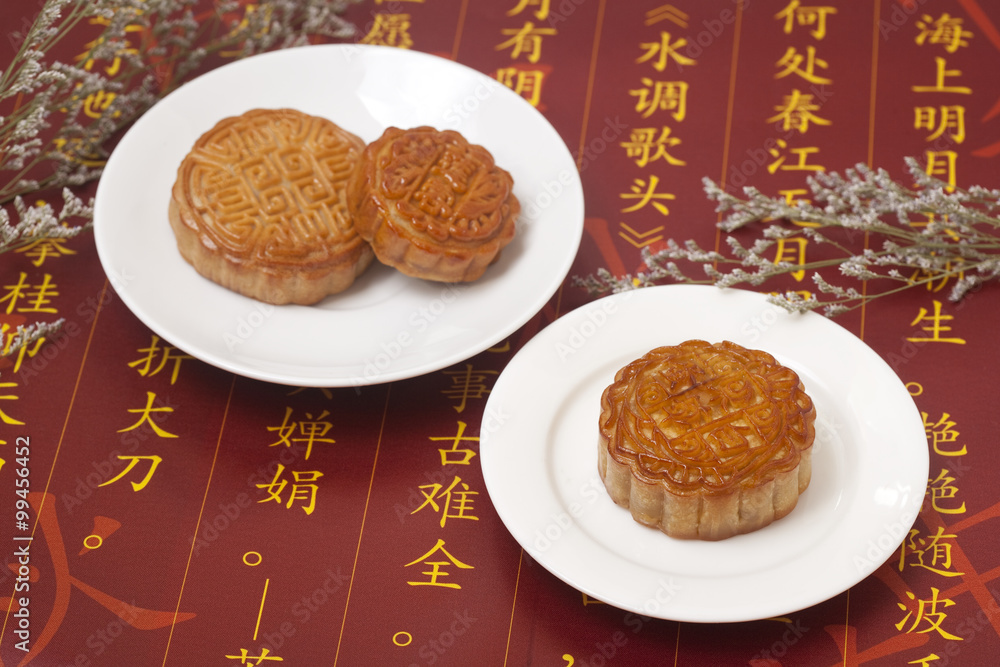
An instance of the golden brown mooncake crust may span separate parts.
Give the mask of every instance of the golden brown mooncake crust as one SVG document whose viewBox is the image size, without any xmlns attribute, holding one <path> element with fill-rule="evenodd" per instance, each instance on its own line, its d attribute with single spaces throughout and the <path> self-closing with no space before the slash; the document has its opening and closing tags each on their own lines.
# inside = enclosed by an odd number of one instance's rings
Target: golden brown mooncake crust
<svg viewBox="0 0 1000 667">
<path fill-rule="evenodd" d="M 747 349 L 729 341 L 714 344 L 694 339 L 677 345 L 657 348 L 623 367 L 602 394 L 599 427 L 599 471 L 609 493 L 617 504 L 629 508 L 635 521 L 658 528 L 671 537 L 717 540 L 757 530 L 790 513 L 811 477 L 811 449 L 815 436 L 815 408 L 798 375 L 765 352 Z"/>
<path fill-rule="evenodd" d="M 445 282 L 466 282 L 478 279 L 514 236 L 520 205 L 513 191 L 513 180 L 509 173 L 496 165 L 490 152 L 481 146 L 469 143 L 459 132 L 423 126 L 407 130 L 391 127 L 366 147 L 359 168 L 347 191 L 359 234 L 371 244 L 379 261 L 413 277 Z"/>
<path fill-rule="evenodd" d="M 331 121 L 292 109 L 256 109 L 222 120 L 198 139 L 179 167 L 169 207 L 169 218 L 182 256 L 203 276 L 239 293 L 273 304 L 311 304 L 349 287 L 374 259 L 370 247 L 356 232 L 346 199 L 346 184 L 356 169 L 365 142 Z"/>
</svg>

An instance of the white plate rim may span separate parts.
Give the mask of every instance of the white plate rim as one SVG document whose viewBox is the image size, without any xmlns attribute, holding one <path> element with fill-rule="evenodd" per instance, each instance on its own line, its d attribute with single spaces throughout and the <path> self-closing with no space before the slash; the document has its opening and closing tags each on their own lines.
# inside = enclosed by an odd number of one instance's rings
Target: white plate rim
<svg viewBox="0 0 1000 667">
<path fill-rule="evenodd" d="M 929 459 L 922 419 L 908 391 L 885 361 L 861 340 L 835 322 L 817 314 L 792 315 L 769 303 L 761 293 L 705 286 L 673 285 L 645 288 L 604 297 L 568 313 L 535 336 L 514 357 L 497 380 L 485 407 L 479 454 L 487 491 L 504 525 L 528 555 L 561 580 L 593 598 L 643 616 L 690 622 L 738 622 L 783 616 L 830 599 L 863 580 L 893 554 L 918 515 L 926 489 Z M 596 470 L 596 399 L 619 367 L 656 346 L 675 344 L 691 338 L 731 341 L 770 352 L 800 373 L 819 410 L 812 482 L 792 514 L 757 532 L 718 542 L 677 541 L 636 523 L 607 496 Z M 587 423 L 564 423 L 575 416 L 583 416 Z M 830 460 L 829 471 L 815 464 Z"/>
<path fill-rule="evenodd" d="M 106 164 L 95 195 L 94 234 L 100 261 L 121 301 L 154 333 L 187 353 L 224 370 L 260 380 L 298 386 L 359 386 L 408 379 L 453 365 L 495 345 L 530 320 L 561 287 L 582 240 L 584 212 L 582 185 L 571 153 L 548 120 L 517 93 L 472 68 L 432 54 L 374 45 L 328 44 L 288 48 L 230 62 L 191 80 L 160 100 L 125 133 Z M 327 298 L 322 308 L 338 314 L 340 329 L 302 305 L 273 307 L 225 290 L 201 278 L 180 258 L 166 222 L 166 204 L 175 168 L 197 136 L 223 117 L 261 106 L 291 106 L 329 117 L 370 142 L 388 125 L 431 125 L 462 131 L 472 142 L 484 144 L 515 178 L 515 193 L 523 204 L 518 236 L 480 281 L 457 286 L 404 279 L 384 267 L 374 267 L 344 294 Z M 312 362 L 308 350 L 278 345 L 296 331 L 306 331 L 309 346 L 324 354 L 337 348 L 337 360 Z M 311 81 L 303 71 L 320 71 L 325 79 L 354 86 L 349 103 L 315 82 L 315 89 L 298 84 Z M 379 307 L 409 313 L 409 320 L 381 336 L 379 348 L 369 344 L 388 316 L 370 313 Z M 372 81 L 387 72 L 417 72 L 418 81 L 409 83 Z M 352 344 L 365 348 L 357 360 L 343 356 Z M 522 160 L 516 151 L 529 144 L 540 151 Z M 334 345 L 318 340 L 317 328 L 336 339 Z M 421 92 L 419 82 L 439 88 Z M 240 86 L 251 79 L 258 87 Z M 165 261 L 157 253 L 174 255 Z"/>
</svg>

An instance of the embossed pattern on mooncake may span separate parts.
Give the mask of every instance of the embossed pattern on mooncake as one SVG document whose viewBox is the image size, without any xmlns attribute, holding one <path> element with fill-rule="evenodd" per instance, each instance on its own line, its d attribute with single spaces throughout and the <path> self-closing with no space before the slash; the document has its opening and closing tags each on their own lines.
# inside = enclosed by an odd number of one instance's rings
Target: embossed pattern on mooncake
<svg viewBox="0 0 1000 667">
<path fill-rule="evenodd" d="M 459 132 L 421 127 L 408 130 L 390 128 L 366 148 L 360 169 L 348 190 L 359 233 L 371 243 L 379 260 L 411 276 L 440 281 L 470 281 L 478 278 L 513 238 L 520 205 L 512 191 L 513 182 L 508 172 L 495 165 L 492 155 L 484 147 L 468 143 Z"/>
<path fill-rule="evenodd" d="M 311 303 L 346 288 L 373 258 L 369 247 L 357 234 L 346 200 L 346 184 L 355 171 L 364 144 L 359 138 L 325 119 L 289 109 L 271 110 L 259 109 L 223 120 L 200 137 L 179 168 L 171 207 L 172 221 L 181 252 L 201 273 L 229 288 L 272 303 Z"/>
<path fill-rule="evenodd" d="M 712 345 L 704 341 L 688 341 L 677 346 L 657 348 L 622 368 L 602 396 L 600 470 L 611 495 L 618 503 L 629 507 L 637 521 L 659 527 L 670 535 L 716 539 L 757 529 L 788 513 L 809 482 L 811 467 L 810 451 L 815 435 L 815 409 L 797 374 L 777 362 L 771 355 L 727 342 Z"/>
</svg>

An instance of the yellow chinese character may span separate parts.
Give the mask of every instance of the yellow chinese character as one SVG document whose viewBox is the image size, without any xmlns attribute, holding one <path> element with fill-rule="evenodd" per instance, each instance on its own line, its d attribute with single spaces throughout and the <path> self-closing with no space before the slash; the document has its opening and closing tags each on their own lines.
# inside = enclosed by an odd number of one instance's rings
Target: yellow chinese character
<svg viewBox="0 0 1000 667">
<path fill-rule="evenodd" d="M 914 270 L 907 280 L 913 284 L 924 283 L 928 292 L 939 292 L 946 287 L 951 277 L 962 279 L 964 275 L 964 271 L 958 268 L 962 265 L 962 258 L 947 261 L 943 270 L 933 270 L 922 268 Z M 931 221 L 926 222 L 911 221 L 909 226 L 916 227 L 927 226 Z M 946 232 L 953 237 L 958 237 L 957 233 L 950 229 Z"/>
<path fill-rule="evenodd" d="M 685 81 L 653 81 L 647 77 L 641 77 L 642 88 L 630 90 L 629 94 L 638 98 L 635 108 L 645 119 L 658 110 L 671 111 L 671 116 L 678 121 L 683 121 L 686 116 L 686 102 L 689 84 Z"/>
<path fill-rule="evenodd" d="M 932 85 L 910 86 L 914 92 L 919 92 L 971 94 L 973 89 L 965 86 L 951 86 L 945 85 L 946 78 L 961 76 L 961 71 L 956 69 L 948 70 L 945 58 L 941 57 L 935 57 L 936 67 L 936 72 L 935 83 Z"/>
<path fill-rule="evenodd" d="M 514 16 L 519 14 L 529 7 L 536 7 L 533 13 L 536 19 L 543 21 L 548 17 L 550 6 L 550 0 L 519 0 L 517 6 L 506 12 L 506 16 Z"/>
<path fill-rule="evenodd" d="M 179 436 L 170 433 L 161 428 L 152 418 L 152 413 L 173 413 L 173 408 L 168 406 L 160 407 L 152 407 L 157 399 L 155 392 L 147 392 L 147 403 L 144 408 L 134 409 L 128 409 L 127 412 L 137 413 L 141 413 L 139 420 L 131 426 L 118 430 L 119 433 L 125 432 L 136 429 L 144 423 L 148 423 L 152 429 L 159 437 L 168 438 L 175 438 Z"/>
<path fill-rule="evenodd" d="M 128 465 L 115 477 L 105 482 L 97 485 L 101 487 L 109 485 L 119 480 L 127 474 L 138 464 L 140 460 L 149 460 L 151 463 L 149 470 L 140 482 L 131 482 L 133 491 L 137 492 L 143 489 L 151 479 L 158 465 L 162 462 L 162 458 L 157 455 L 141 456 L 126 456 L 120 455 L 116 458 L 129 461 Z"/>
<path fill-rule="evenodd" d="M 676 195 L 669 193 L 662 193 L 656 191 L 659 180 L 657 176 L 651 175 L 647 182 L 637 177 L 634 181 L 629 193 L 622 193 L 618 196 L 622 199 L 633 199 L 637 202 L 631 206 L 621 209 L 622 212 L 632 212 L 640 209 L 650 204 L 663 215 L 669 215 L 668 207 L 659 200 L 674 200 Z"/>
<path fill-rule="evenodd" d="M 635 62 L 640 63 L 650 61 L 654 69 L 661 72 L 665 70 L 671 58 L 682 66 L 692 66 L 697 63 L 694 59 L 686 56 L 678 51 L 688 43 L 685 38 L 679 38 L 672 42 L 670 32 L 660 31 L 660 41 L 640 43 L 640 48 L 645 50 L 644 54 L 637 58 Z"/>
<path fill-rule="evenodd" d="M 154 376 L 164 369 L 168 363 L 173 362 L 171 374 L 170 384 L 174 384 L 177 379 L 182 360 L 194 359 L 189 355 L 178 353 L 177 348 L 167 345 L 160 345 L 160 338 L 154 334 L 148 347 L 138 349 L 137 352 L 146 355 L 134 361 L 128 363 L 129 367 L 136 369 L 139 374 L 144 377 Z M 159 363 L 154 366 L 154 361 L 158 355 L 160 358 Z"/>
<path fill-rule="evenodd" d="M 786 262 L 800 265 L 805 264 L 807 239 L 796 237 L 794 238 L 778 238 L 776 245 L 777 250 L 774 264 L 777 265 Z M 805 274 L 805 269 L 791 272 L 792 277 L 797 281 L 803 281 Z"/>
<path fill-rule="evenodd" d="M 788 148 L 787 142 L 782 139 L 777 139 L 775 147 L 767 151 L 776 159 L 767 166 L 768 172 L 772 174 L 779 170 L 786 171 L 821 171 L 825 168 L 821 165 L 808 163 L 809 155 L 817 153 L 821 150 L 817 147 L 790 148 L 789 151 L 797 156 L 797 162 L 785 164 L 786 160 L 785 149 Z"/>
<path fill-rule="evenodd" d="M 425 499 L 421 505 L 411 512 L 412 515 L 428 506 L 435 512 L 440 512 L 440 526 L 444 527 L 448 518 L 479 520 L 473 513 L 473 497 L 479 493 L 471 490 L 467 483 L 462 482 L 460 477 L 456 476 L 447 488 L 437 483 L 420 486 L 421 492 Z M 441 501 L 440 505 L 437 501 Z"/>
<path fill-rule="evenodd" d="M 965 107 L 960 105 L 942 105 L 937 108 L 930 106 L 920 106 L 914 107 L 914 129 L 926 129 L 932 132 L 925 139 L 931 141 L 940 137 L 947 131 L 952 141 L 959 144 L 964 142 L 965 136 Z"/>
<path fill-rule="evenodd" d="M 814 96 L 810 94 L 803 94 L 797 89 L 793 89 L 792 94 L 783 96 L 783 104 L 774 107 L 779 113 L 767 119 L 769 123 L 781 122 L 783 130 L 794 130 L 804 134 L 808 129 L 810 123 L 825 126 L 832 125 L 831 121 L 820 117 L 812 112 L 820 110 L 819 104 L 813 103 Z"/>
<path fill-rule="evenodd" d="M 240 655 L 226 655 L 225 658 L 232 660 L 239 660 L 241 665 L 251 665 L 255 666 L 260 665 L 264 660 L 273 661 L 283 661 L 282 657 L 270 655 L 270 649 L 262 646 L 260 655 L 250 655 L 248 649 L 240 648 Z M 255 662 L 247 662 L 252 659 Z"/>
<path fill-rule="evenodd" d="M 44 337 L 40 337 L 31 344 L 23 345 L 18 349 L 16 358 L 14 364 L 13 372 L 18 373 L 23 363 L 26 358 L 35 358 L 38 354 L 41 348 L 47 339 Z M 9 347 L 13 339 L 8 334 L 6 322 L 2 326 L 6 348 L 2 354 L 9 354 Z"/>
<path fill-rule="evenodd" d="M 104 165 L 106 161 L 95 149 L 91 142 L 88 142 L 79 137 L 75 137 L 68 139 L 65 137 L 57 137 L 53 139 L 53 145 L 56 151 L 65 157 L 68 161 L 85 166 L 92 167 L 99 167 Z"/>
<path fill-rule="evenodd" d="M 910 591 L 905 592 L 908 598 L 917 601 L 916 613 L 908 609 L 904 603 L 897 603 L 902 610 L 907 612 L 903 619 L 894 626 L 901 631 L 908 621 L 913 616 L 913 622 L 904 633 L 909 634 L 915 631 L 919 633 L 928 633 L 936 630 L 944 639 L 955 640 L 963 639 L 946 631 L 940 626 L 948 616 L 944 613 L 938 610 L 939 603 L 942 607 L 951 607 L 956 603 L 950 599 L 938 599 L 939 589 L 931 587 L 932 598 L 928 600 L 916 600 L 916 596 Z M 922 622 L 926 622 L 926 628 L 918 630 Z"/>
<path fill-rule="evenodd" d="M 786 290 L 781 292 L 769 292 L 770 296 L 781 297 L 790 293 L 796 294 L 803 300 L 809 300 L 813 298 L 813 293 L 808 290 Z"/>
<path fill-rule="evenodd" d="M 102 91 L 98 91 L 87 96 L 82 107 L 84 114 L 92 118 L 100 118 L 109 107 L 117 96 L 115 92 Z M 115 116 L 121 115 L 116 112 Z"/>
<path fill-rule="evenodd" d="M 952 191 L 957 181 L 956 167 L 957 161 L 957 155 L 956 151 L 947 150 L 943 151 L 927 151 L 927 163 L 925 171 L 928 175 L 934 176 L 948 184 L 948 190 Z"/>
<path fill-rule="evenodd" d="M 102 37 L 86 43 L 84 52 L 75 56 L 74 60 L 78 63 L 82 61 L 82 69 L 91 72 L 96 60 L 90 55 L 105 42 Z M 104 67 L 105 74 L 113 77 L 121 71 L 121 55 L 135 55 L 140 52 L 136 47 L 125 46 L 116 50 L 111 63 Z M 130 24 L 125 26 L 124 31 L 126 35 L 130 33 L 142 32 L 144 28 L 140 25 Z M 101 25 L 106 26 L 110 24 L 109 19 L 99 17 L 90 19 L 89 23 L 93 25 Z"/>
<path fill-rule="evenodd" d="M 792 0 L 788 5 L 773 17 L 777 19 L 784 19 L 784 31 L 787 35 L 792 33 L 793 27 L 796 23 L 801 26 L 814 26 L 810 33 L 815 39 L 820 40 L 824 38 L 826 33 L 826 20 L 828 16 L 838 12 L 835 8 L 828 6 L 801 6 L 800 0 Z"/>
<path fill-rule="evenodd" d="M 475 569 L 472 565 L 466 564 L 456 558 L 444 548 L 445 541 L 439 538 L 432 549 L 412 562 L 406 564 L 405 567 L 410 567 L 419 563 L 430 566 L 432 568 L 420 573 L 429 577 L 429 581 L 406 581 L 410 586 L 426 585 L 457 589 L 461 588 L 460 584 L 438 580 L 442 578 L 450 576 L 450 572 L 442 571 L 446 567 L 453 566 L 463 569 Z M 440 551 L 445 560 L 429 560 Z"/>
<path fill-rule="evenodd" d="M 917 45 L 930 44 L 943 44 L 946 51 L 954 54 L 959 48 L 968 46 L 968 39 L 973 38 L 973 33 L 962 28 L 963 20 L 960 18 L 953 18 L 948 13 L 944 13 L 936 19 L 924 14 L 916 24 L 920 31 L 915 39 Z"/>
<path fill-rule="evenodd" d="M 477 399 L 482 398 L 491 391 L 485 384 L 486 377 L 490 375 L 497 375 L 498 371 L 488 370 L 474 371 L 472 364 L 466 364 L 463 371 L 444 371 L 445 375 L 451 377 L 453 388 L 440 392 L 450 398 L 458 399 L 459 403 L 452 407 L 459 413 L 463 412 L 469 398 Z"/>
<path fill-rule="evenodd" d="M 253 35 L 254 38 L 259 38 L 266 35 L 272 22 L 273 11 L 274 7 L 270 4 L 266 4 L 262 7 L 256 3 L 249 3 L 243 9 L 243 15 L 240 21 L 234 25 L 226 37 L 231 38 L 246 30 L 252 18 L 261 27 Z M 220 50 L 219 55 L 225 57 L 230 57 L 239 56 L 242 52 L 241 48 L 226 50 Z M 254 15 L 259 11 L 263 11 L 263 18 L 258 18 Z"/>
<path fill-rule="evenodd" d="M 546 72 L 539 68 L 529 68 L 517 66 L 511 66 L 498 69 L 495 76 L 497 80 L 525 99 L 534 107 L 538 107 L 540 103 L 543 85 Z"/>
<path fill-rule="evenodd" d="M 908 662 L 907 664 L 914 665 L 918 665 L 918 667 L 931 667 L 930 663 L 938 660 L 941 658 L 936 653 L 932 653 L 927 656 L 923 658 L 919 658 Z"/>
<path fill-rule="evenodd" d="M 50 306 L 52 297 L 59 296 L 56 284 L 52 282 L 50 274 L 44 274 L 42 283 L 29 286 L 26 273 L 21 272 L 17 283 L 3 286 L 8 292 L 0 299 L 0 303 L 7 301 L 6 313 L 10 314 L 15 311 L 20 312 L 43 312 L 56 313 L 57 309 Z M 19 305 L 22 301 L 27 302 L 26 305 Z"/>
<path fill-rule="evenodd" d="M 951 500 L 955 498 L 958 492 L 958 487 L 953 485 L 955 478 L 950 476 L 950 471 L 947 469 L 942 469 L 938 476 L 929 482 L 927 492 L 931 497 L 932 506 L 935 511 L 945 514 L 959 514 L 967 512 L 964 500 L 958 508 L 946 508 L 939 506 L 938 501 L 943 500 Z"/>
<path fill-rule="evenodd" d="M 908 281 L 913 284 L 924 283 L 928 292 L 941 292 L 947 285 L 952 275 L 960 280 L 964 275 L 964 271 L 959 271 L 955 274 L 947 273 L 956 267 L 961 264 L 961 258 L 957 260 L 949 260 L 946 264 L 947 271 L 933 271 L 926 269 L 917 269 L 909 276 Z"/>
<path fill-rule="evenodd" d="M 459 421 L 457 435 L 444 437 L 430 437 L 429 439 L 433 441 L 451 441 L 451 448 L 439 448 L 442 465 L 469 465 L 471 460 L 477 453 L 471 449 L 460 447 L 460 444 L 466 441 L 475 442 L 479 442 L 479 438 L 472 436 L 463 436 L 466 426 L 465 422 Z"/>
<path fill-rule="evenodd" d="M 536 28 L 534 23 L 528 21 L 519 29 L 505 29 L 500 32 L 505 35 L 511 35 L 511 38 L 495 47 L 497 51 L 511 48 L 511 59 L 516 59 L 524 53 L 528 62 L 537 63 L 541 55 L 542 37 L 558 34 L 554 28 Z"/>
<path fill-rule="evenodd" d="M 947 326 L 943 322 L 953 320 L 955 316 L 942 314 L 941 309 L 942 305 L 940 301 L 934 299 L 933 314 L 929 313 L 926 308 L 921 307 L 918 315 L 909 325 L 914 326 L 921 322 L 926 321 L 929 325 L 921 327 L 923 331 L 928 332 L 931 336 L 923 337 L 908 337 L 907 340 L 914 342 L 940 342 L 960 344 L 966 344 L 965 340 L 957 337 L 949 338 L 942 337 L 942 333 L 951 331 L 953 327 Z"/>
<path fill-rule="evenodd" d="M 295 422 L 290 421 L 293 409 L 287 406 L 281 426 L 267 427 L 267 431 L 277 431 L 279 436 L 277 441 L 269 444 L 270 447 L 281 445 L 291 448 L 293 442 L 298 443 L 305 443 L 306 449 L 304 460 L 308 460 L 314 443 L 321 443 L 334 444 L 335 440 L 324 437 L 332 427 L 332 423 L 324 420 L 330 413 L 325 410 L 315 419 L 310 412 L 306 414 L 307 419 Z M 297 431 L 301 437 L 293 437 Z"/>
<path fill-rule="evenodd" d="M 957 538 L 955 534 L 943 534 L 943 527 L 938 527 L 937 532 L 927 537 L 919 537 L 919 530 L 912 528 L 907 539 L 903 543 L 900 550 L 900 560 L 898 568 L 902 572 L 910 556 L 914 557 L 910 563 L 911 567 L 921 567 L 940 575 L 948 577 L 961 576 L 964 572 L 957 572 L 952 569 L 951 544 L 941 540 Z"/>
<path fill-rule="evenodd" d="M 675 157 L 669 153 L 668 149 L 681 143 L 681 139 L 670 136 L 671 130 L 668 126 L 663 126 L 658 132 L 656 128 L 638 128 L 631 131 L 629 141 L 619 143 L 626 151 L 627 156 L 633 158 L 638 166 L 643 167 L 653 161 L 661 159 L 669 164 L 682 167 L 686 162 Z"/>
<path fill-rule="evenodd" d="M 9 425 L 24 425 L 25 423 L 8 415 L 0 408 L 0 421 Z M 19 400 L 19 396 L 12 394 L 0 395 L 0 400 Z M 0 382 L 0 388 L 10 388 L 18 386 L 13 382 Z M 7 444 L 5 440 L 0 439 L 0 444 Z"/>
<path fill-rule="evenodd" d="M 783 196 L 785 203 L 789 206 L 796 206 L 799 201 L 807 203 L 811 202 L 810 198 L 799 197 L 809 193 L 804 189 L 794 188 L 792 189 L 786 189 L 778 190 L 778 193 Z M 820 227 L 821 223 L 798 220 L 793 219 L 789 221 L 795 225 L 801 227 Z"/>
<path fill-rule="evenodd" d="M 302 509 L 307 515 L 311 515 L 315 508 L 318 489 L 318 485 L 313 483 L 325 475 L 319 471 L 292 471 L 293 482 L 286 505 L 289 510 L 297 500 L 303 504 Z M 273 501 L 282 504 L 282 495 L 287 487 L 288 481 L 281 478 L 286 467 L 279 463 L 271 482 L 263 484 L 257 484 L 256 487 L 265 490 L 267 497 L 260 499 L 258 503 Z"/>
<path fill-rule="evenodd" d="M 776 66 L 783 69 L 774 75 L 775 80 L 794 74 L 811 83 L 820 85 L 832 83 L 832 79 L 821 76 L 815 72 L 817 66 L 828 69 L 828 63 L 824 60 L 816 58 L 815 46 L 807 46 L 807 56 L 800 55 L 795 47 L 788 47 L 784 55 L 776 62 Z"/>
<path fill-rule="evenodd" d="M 407 49 L 414 44 L 409 32 L 411 26 L 409 14 L 397 14 L 375 13 L 374 21 L 370 30 L 360 41 L 360 43 L 388 46 Z"/>
<path fill-rule="evenodd" d="M 927 412 L 921 412 L 926 433 L 932 444 L 934 451 L 938 454 L 944 456 L 964 456 L 967 452 L 966 446 L 962 445 L 960 449 L 953 449 L 943 450 L 941 445 L 956 443 L 960 434 L 955 428 L 956 422 L 950 420 L 950 413 L 944 413 L 936 423 L 930 423 Z"/>
<path fill-rule="evenodd" d="M 50 238 L 37 240 L 17 249 L 16 252 L 23 253 L 28 257 L 32 258 L 32 264 L 37 267 L 42 265 L 46 259 L 58 257 L 64 255 L 72 255 L 76 252 L 64 246 L 68 239 L 56 238 Z"/>
<path fill-rule="evenodd" d="M 778 192 L 784 199 L 786 204 L 790 206 L 794 206 L 800 201 L 808 203 L 812 200 L 799 196 L 808 194 L 808 190 L 800 188 L 792 188 L 790 189 L 786 189 L 778 190 Z"/>
</svg>

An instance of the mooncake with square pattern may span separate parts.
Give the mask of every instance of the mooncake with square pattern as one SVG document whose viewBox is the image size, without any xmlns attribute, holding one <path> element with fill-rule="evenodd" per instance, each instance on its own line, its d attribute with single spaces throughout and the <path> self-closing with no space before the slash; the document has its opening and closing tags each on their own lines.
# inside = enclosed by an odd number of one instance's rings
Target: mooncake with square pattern
<svg viewBox="0 0 1000 667">
<path fill-rule="evenodd" d="M 348 288 L 373 260 L 372 248 L 358 235 L 346 199 L 346 186 L 358 165 L 365 142 L 328 119 L 291 109 L 256 109 L 221 120 L 199 138 L 179 166 L 169 206 L 169 218 L 181 255 L 203 276 L 231 290 L 271 304 L 312 304 Z"/>
</svg>

